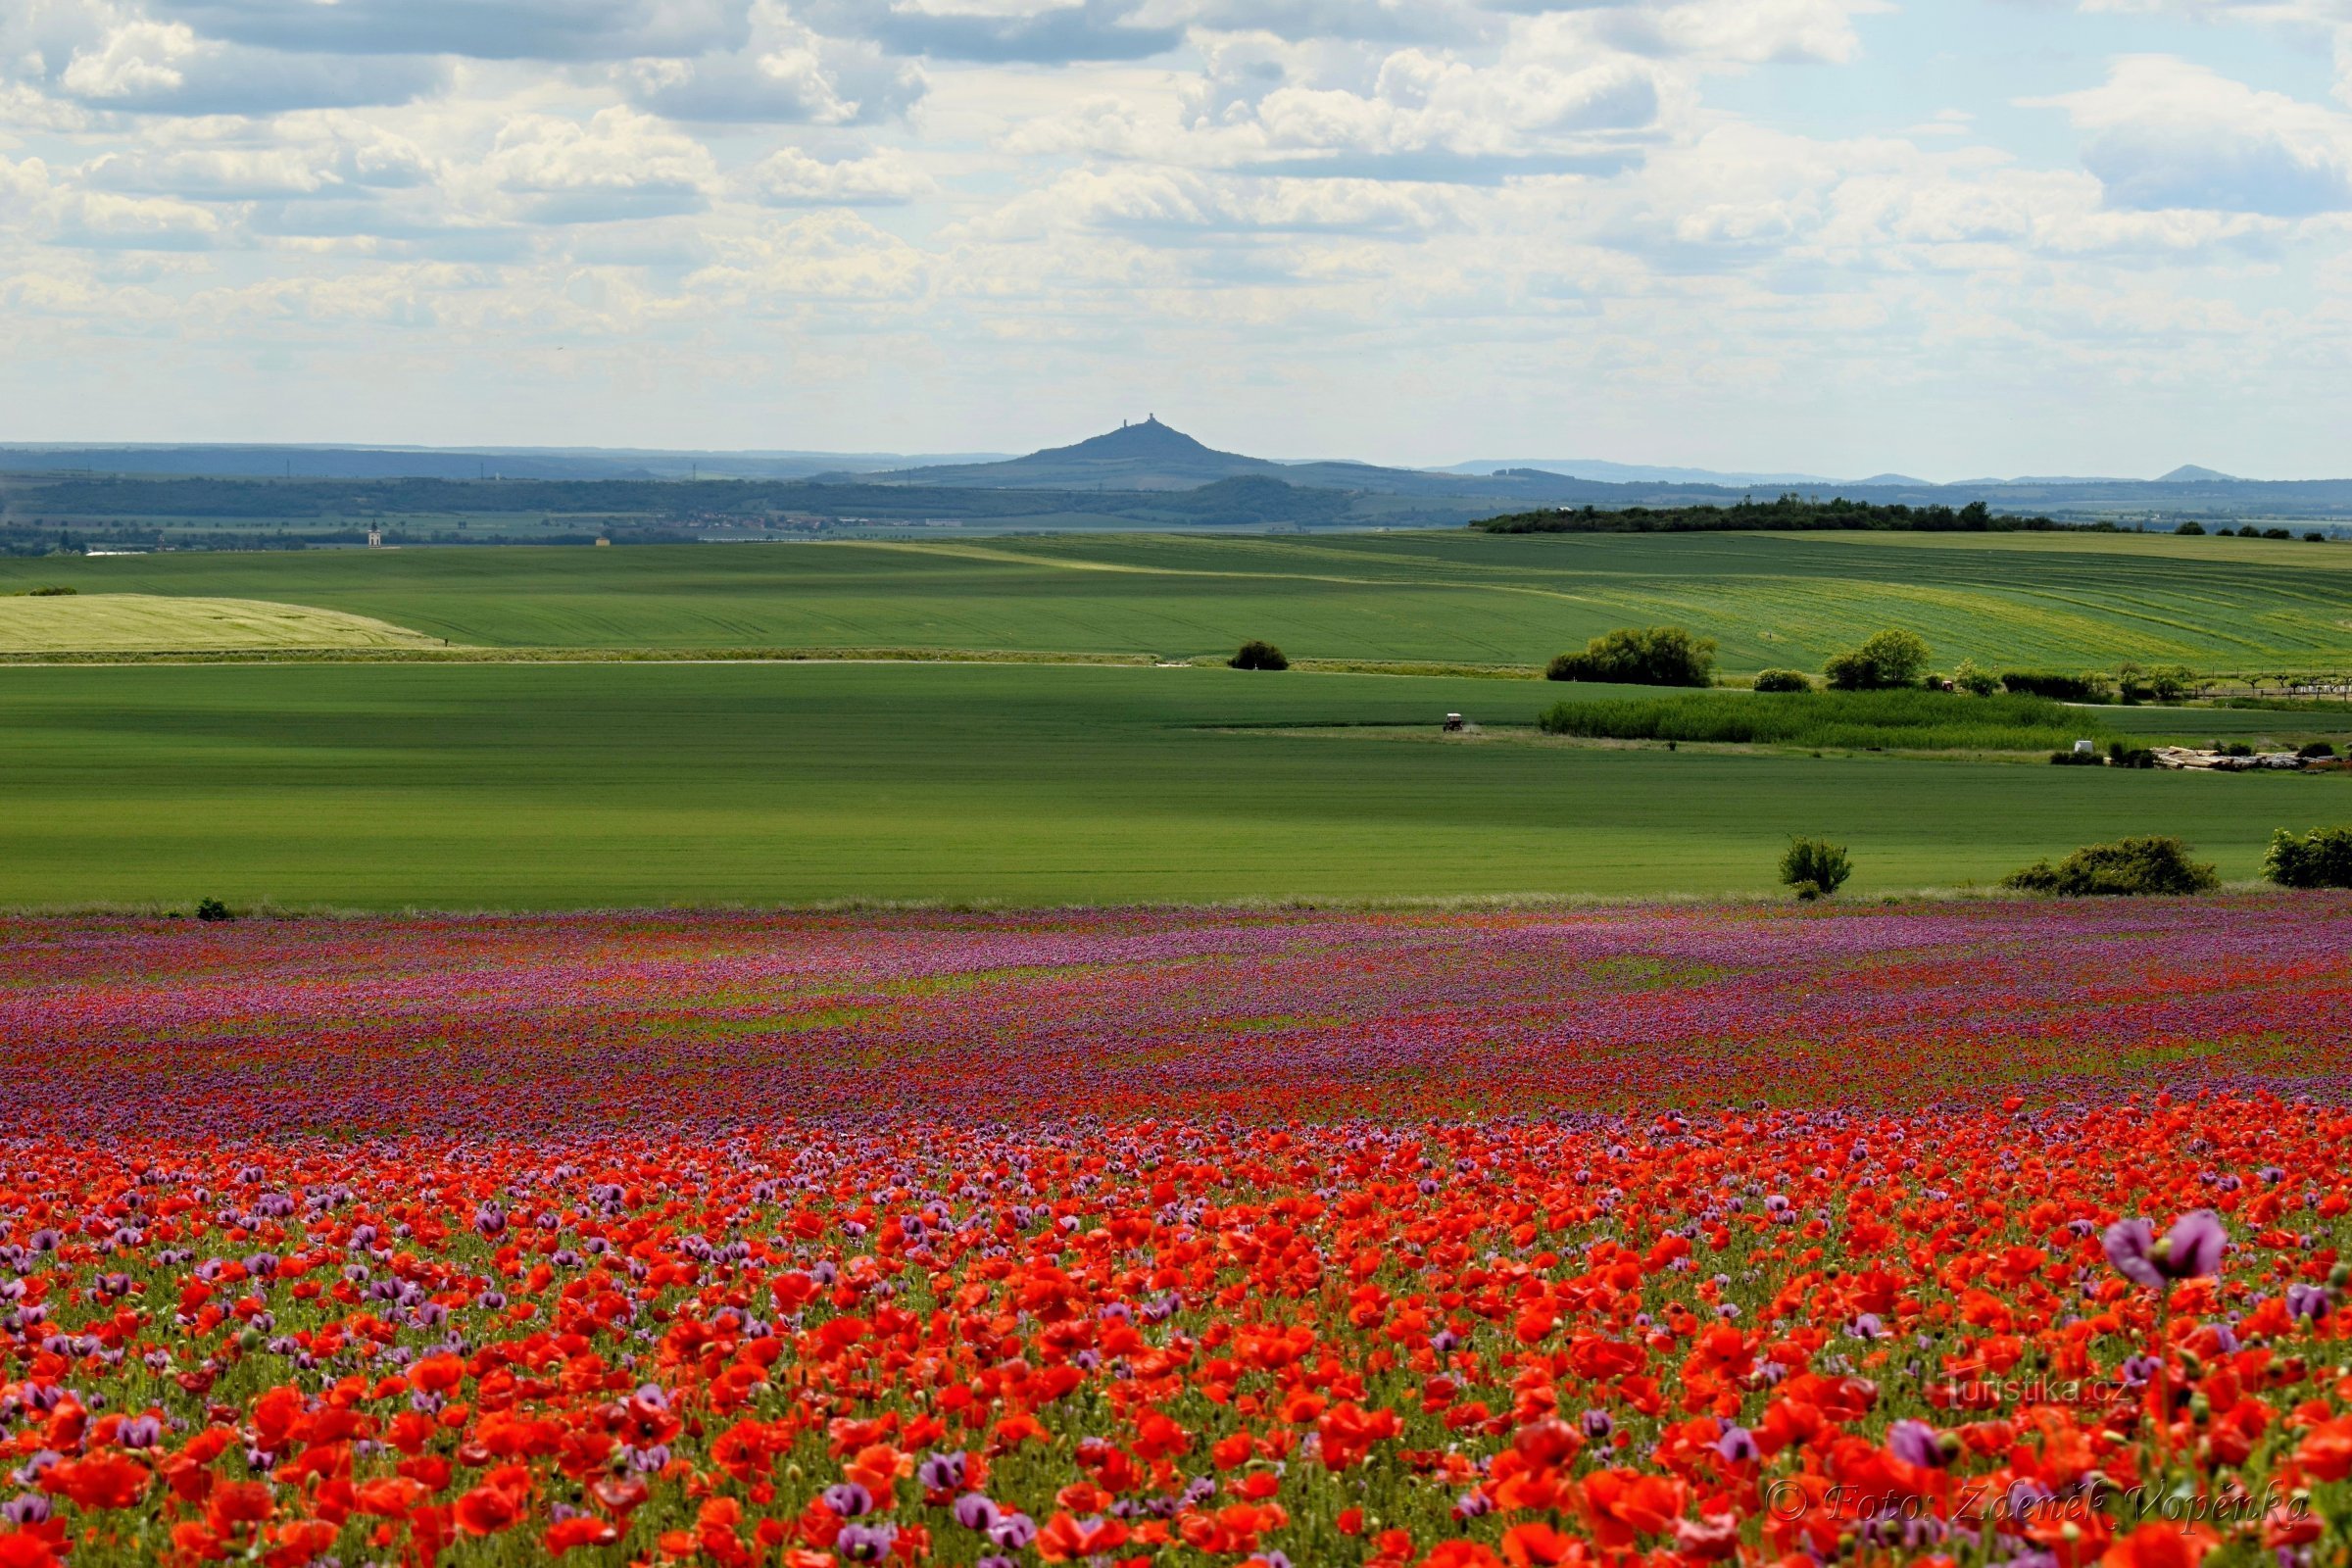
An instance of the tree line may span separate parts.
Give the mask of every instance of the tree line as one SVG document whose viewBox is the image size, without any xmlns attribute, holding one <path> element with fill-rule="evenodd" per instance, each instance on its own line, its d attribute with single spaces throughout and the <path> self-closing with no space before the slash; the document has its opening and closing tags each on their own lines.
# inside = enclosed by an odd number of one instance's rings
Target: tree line
<svg viewBox="0 0 2352 1568">
<path fill-rule="evenodd" d="M 1575 509 L 1549 509 L 1492 517 L 1468 525 L 1475 530 L 1500 534 L 1548 533 L 1651 533 L 1763 530 L 1862 530 L 1948 532 L 2065 531 L 2120 532 L 2114 523 L 2068 524 L 2044 515 L 1998 514 L 1982 499 L 1960 507 L 1867 503 L 1837 496 L 1827 501 L 1788 493 L 1768 502 L 1748 499 L 1730 505 L 1699 505 L 1662 509 L 1636 507 L 1606 511 L 1589 505 Z"/>
</svg>

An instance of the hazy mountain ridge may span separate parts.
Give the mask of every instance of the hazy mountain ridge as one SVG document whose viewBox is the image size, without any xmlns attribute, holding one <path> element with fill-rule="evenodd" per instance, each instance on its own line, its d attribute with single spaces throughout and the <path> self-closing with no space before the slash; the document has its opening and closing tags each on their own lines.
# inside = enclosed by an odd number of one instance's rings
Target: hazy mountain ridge
<svg viewBox="0 0 2352 1568">
<path fill-rule="evenodd" d="M 1530 466 L 1496 467 L 1483 474 L 1331 461 L 1285 463 L 1218 450 L 1151 417 L 1062 447 L 988 461 L 792 452 L 709 453 L 581 449 L 163 446 L 0 448 L 0 519 L 38 544 L 26 521 L 46 514 L 240 518 L 542 510 L 549 516 L 612 511 L 670 518 L 673 530 L 701 526 L 694 518 L 786 514 L 932 526 L 959 520 L 986 527 L 1431 527 L 1556 507 L 1685 509 L 1793 493 L 1870 503 L 1956 507 L 1980 499 L 2001 514 L 2169 527 L 2181 520 L 2342 523 L 2352 519 L 2352 480 L 2247 481 L 2189 465 L 2158 480 L 2045 476 L 1941 485 L 1894 473 L 1842 482 L 1791 474 L 1737 475 L 1694 469 L 1636 470 L 1708 477 L 1603 479 Z"/>
</svg>

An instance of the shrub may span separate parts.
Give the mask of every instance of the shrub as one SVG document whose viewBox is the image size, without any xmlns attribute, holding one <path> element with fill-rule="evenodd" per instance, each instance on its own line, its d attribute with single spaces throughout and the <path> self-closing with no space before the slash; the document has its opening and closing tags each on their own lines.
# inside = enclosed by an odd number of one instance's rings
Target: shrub
<svg viewBox="0 0 2352 1568">
<path fill-rule="evenodd" d="M 2281 527 L 2273 527 L 2264 529 L 2261 536 L 2266 540 L 2288 541 L 2293 537 L 2288 529 Z"/>
<path fill-rule="evenodd" d="M 2263 862 L 2264 876 L 2282 886 L 2293 888 L 2352 888 L 2352 827 L 2316 828 L 2301 836 L 2281 828 L 2276 832 Z"/>
<path fill-rule="evenodd" d="M 46 585 L 26 590 L 26 597 L 44 597 L 73 596 L 77 594 L 77 588 L 70 585 Z"/>
<path fill-rule="evenodd" d="M 2176 528 L 2175 534 L 2184 536 L 2204 536 L 2207 530 L 2198 521 L 2190 520 L 2181 523 Z"/>
<path fill-rule="evenodd" d="M 2049 760 L 2052 764 L 2059 765 L 2094 766 L 2102 765 L 2102 759 L 2094 752 L 2078 752 L 2070 748 L 2052 752 Z"/>
<path fill-rule="evenodd" d="M 2042 697 L 2062 702 L 2101 702 L 2107 696 L 2105 680 L 2100 676 L 2026 670 L 2003 671 L 1999 678 L 2004 689 L 2013 694 Z"/>
<path fill-rule="evenodd" d="M 2317 530 L 2305 532 L 2302 536 L 2303 542 L 2321 543 L 2326 542 L 2327 535 Z"/>
<path fill-rule="evenodd" d="M 2128 742 L 2117 740 L 2110 743 L 2108 758 L 2109 765 L 2138 769 L 2153 769 L 2157 763 L 2154 750 L 2134 746 Z"/>
<path fill-rule="evenodd" d="M 1781 882 L 1794 890 L 1798 898 L 1807 900 L 1836 894 L 1851 874 L 1850 857 L 1844 847 L 1827 840 L 1797 837 L 1791 840 L 1780 862 L 1779 873 Z"/>
<path fill-rule="evenodd" d="M 1813 684 L 1810 677 L 1800 671 L 1778 668 L 1761 670 L 1754 679 L 1753 690 L 1758 693 L 1773 694 L 1813 691 Z"/>
<path fill-rule="evenodd" d="M 2211 891 L 2220 884 L 2214 866 L 2189 859 L 2187 847 L 2178 838 L 2147 836 L 2081 848 L 2053 866 L 2046 858 L 2002 880 L 2005 889 L 2068 897 L 2098 896 L 2188 895 Z"/>
<path fill-rule="evenodd" d="M 2147 692 L 2157 701 L 2167 703 L 2179 702 L 2191 694 L 2197 685 L 2196 673 L 2184 664 L 2168 664 L 2147 669 L 2142 678 Z"/>
<path fill-rule="evenodd" d="M 1243 644 L 1235 656 L 1227 662 L 1230 667 L 1248 670 L 1283 670 L 1289 668 L 1289 661 L 1278 647 L 1266 641 L 1253 639 Z"/>
<path fill-rule="evenodd" d="M 1930 664 L 1930 647 L 1914 633 L 1891 628 L 1873 635 L 1858 648 L 1835 657 L 1824 665 L 1830 687 L 1845 691 L 1888 689 L 1916 685 Z"/>
<path fill-rule="evenodd" d="M 1539 716 L 1539 725 L 1548 733 L 1589 738 L 1782 745 L 1850 749 L 1885 748 L 2033 752 L 2068 745 L 2086 731 L 2081 715 L 2044 699 L 2001 696 L 1985 699 L 1911 689 L 1861 693 L 1818 692 L 1774 696 L 1769 703 L 1746 693 L 1722 692 L 1578 700 L 1559 703 Z"/>
<path fill-rule="evenodd" d="M 2314 741 L 2298 747 L 2296 756 L 2308 760 L 2323 760 L 2333 759 L 2336 755 L 2336 749 L 2331 743 L 2325 741 Z"/>
<path fill-rule="evenodd" d="M 223 902 L 217 898 L 208 897 L 199 901 L 194 911 L 197 920 L 209 922 L 226 922 L 235 918 Z"/>
<path fill-rule="evenodd" d="M 1581 655 L 1564 653 L 1551 660 L 1545 670 L 1545 679 L 1647 685 L 1702 687 L 1712 684 L 1717 644 L 1711 639 L 1695 637 L 1680 626 L 1618 628 L 1591 640 Z"/>
<path fill-rule="evenodd" d="M 1977 665 L 1973 660 L 1964 659 L 1953 672 L 1952 680 L 1954 687 L 1973 696 L 1984 697 L 1990 696 L 1999 690 L 1999 682 L 1996 676 Z"/>
</svg>

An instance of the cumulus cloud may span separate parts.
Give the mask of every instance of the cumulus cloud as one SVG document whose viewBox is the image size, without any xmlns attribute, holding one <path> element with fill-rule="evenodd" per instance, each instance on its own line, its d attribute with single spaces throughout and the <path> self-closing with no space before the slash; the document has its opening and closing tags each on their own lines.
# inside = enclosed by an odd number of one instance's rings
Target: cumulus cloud
<svg viewBox="0 0 2352 1568">
<path fill-rule="evenodd" d="M 2083 135 L 2082 163 L 2101 182 L 2112 205 L 2132 210 L 2196 209 L 2294 217 L 2352 208 L 2352 116 L 2273 92 L 2257 90 L 2196 64 L 2161 55 L 2120 60 L 2101 86 L 2037 102 L 2064 109 Z"/>
<path fill-rule="evenodd" d="M 122 196 L 104 192 L 78 191 L 62 193 L 54 204 L 51 243 L 91 248 L 134 250 L 190 250 L 210 248 L 219 240 L 224 226 L 220 217 L 201 206 L 170 198 Z"/>
<path fill-rule="evenodd" d="M 1142 235 L 1227 234 L 1325 232 L 1404 238 L 1424 234 L 1448 220 L 1453 208 L 1443 196 L 1374 180 L 1267 178 L 1127 166 L 1075 172 L 1007 204 L 962 230 L 976 236 L 1003 238 L 1039 234 L 1070 226 Z"/>
<path fill-rule="evenodd" d="M 787 148 L 772 155 L 749 172 L 746 183 L 760 201 L 778 206 L 833 206 L 901 205 L 935 192 L 938 184 L 906 155 L 884 152 L 861 158 L 823 162 L 797 149 Z"/>
<path fill-rule="evenodd" d="M 1247 168 L 1267 174 L 1489 184 L 1513 175 L 1567 172 L 1613 172 L 1633 164 L 1660 119 L 1664 90 L 1652 66 L 1637 57 L 1581 50 L 1581 58 L 1523 57 L 1486 68 L 1413 46 L 1379 57 L 1359 87 L 1319 81 L 1294 69 L 1284 52 L 1245 39 L 1210 51 L 1206 70 L 1172 110 L 1157 113 L 1113 96 L 1091 97 L 1024 127 L 1013 144 L 1028 151 L 1079 150 L 1198 167 Z"/>
<path fill-rule="evenodd" d="M 1278 381 L 1303 409 L 1402 371 L 1444 393 L 1431 406 L 1525 410 L 1596 386 L 1595 417 L 1652 387 L 1680 408 L 1796 409 L 1827 385 L 1854 411 L 1964 373 L 1973 388 L 2071 368 L 2104 388 L 2288 363 L 2335 366 L 2352 347 L 2352 272 L 2336 255 L 2352 225 L 2344 105 L 2271 92 L 2251 52 L 2231 72 L 2128 52 L 2149 23 L 2121 12 L 2069 24 L 2114 42 L 2050 104 L 2078 130 L 2081 157 L 2021 132 L 2005 87 L 1957 74 L 1915 106 L 1876 89 L 1872 0 L 0 0 L 0 323 L 60 357 L 118 331 L 169 346 L 157 374 L 205 385 L 247 374 L 257 325 L 295 322 L 321 365 L 416 341 L 413 383 L 462 401 L 479 385 L 459 364 L 468 332 L 565 347 L 564 362 L 892 367 L 912 385 L 973 384 L 974 408 L 1141 366 Z M 2143 0 L 2246 28 L 2278 51 L 2342 41 L 2345 0 Z M 1840 135 L 1796 103 L 1845 101 Z"/>
<path fill-rule="evenodd" d="M 1852 24 L 1853 17 L 1891 10 L 1890 0 L 1622 0 L 1586 4 L 1562 4 L 1557 0 L 1496 0 L 1496 8 L 1544 16 L 1613 46 L 1647 55 L 1741 64 L 1849 62 L 1858 57 L 1861 45 Z"/>
<path fill-rule="evenodd" d="M 448 80 L 448 69 L 438 61 L 414 57 L 353 58 L 330 55 L 289 54 L 235 45 L 201 35 L 184 24 L 140 20 L 115 25 L 74 49 L 44 84 L 54 94 L 88 108 L 177 115 L 261 114 L 289 109 L 400 103 L 439 90 Z"/>
<path fill-rule="evenodd" d="M 685 287 L 695 295 L 739 306 L 763 307 L 816 300 L 902 306 L 925 293 L 932 266 L 922 252 L 857 216 L 827 212 L 770 224 L 719 241 L 724 259 L 688 276 Z"/>
<path fill-rule="evenodd" d="M 79 180 L 91 187 L 121 192 L 173 195 L 192 200 L 232 201 L 319 196 L 419 187 L 438 177 L 438 164 L 413 142 L 343 115 L 287 116 L 265 123 L 230 122 L 214 133 L 193 133 L 106 152 L 79 169 Z"/>
<path fill-rule="evenodd" d="M 480 169 L 480 177 L 514 202 L 517 215 L 529 221 L 562 224 L 673 216 L 703 210 L 718 177 L 714 161 L 700 143 L 653 117 L 613 105 L 584 122 L 543 115 L 519 116 L 507 123 Z"/>
<path fill-rule="evenodd" d="M 616 68 L 615 79 L 632 103 L 667 118 L 698 122 L 852 124 L 870 123 L 902 116 L 921 99 L 926 86 L 921 70 L 909 62 L 888 58 L 870 43 L 825 39 L 802 29 L 789 29 L 762 48 L 694 59 L 646 58 Z"/>
</svg>

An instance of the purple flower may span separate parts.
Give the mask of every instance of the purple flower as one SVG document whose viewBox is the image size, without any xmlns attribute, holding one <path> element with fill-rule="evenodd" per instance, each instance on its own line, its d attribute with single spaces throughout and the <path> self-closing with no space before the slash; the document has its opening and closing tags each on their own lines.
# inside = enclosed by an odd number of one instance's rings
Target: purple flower
<svg viewBox="0 0 2352 1568">
<path fill-rule="evenodd" d="M 889 1555 L 898 1532 L 896 1526 L 885 1523 L 870 1525 L 852 1523 L 844 1526 L 834 1542 L 834 1548 L 843 1559 L 850 1562 L 879 1562 Z"/>
<path fill-rule="evenodd" d="M 968 1494 L 956 1498 L 953 1506 L 953 1513 L 956 1523 L 967 1530 L 987 1531 L 1001 1517 L 999 1508 L 989 1499 L 976 1494 Z"/>
<path fill-rule="evenodd" d="M 2316 1322 L 2326 1317 L 2330 1309 L 2329 1296 L 2326 1287 L 2297 1283 L 2287 1286 L 2285 1305 L 2290 1317 L 2307 1318 Z"/>
<path fill-rule="evenodd" d="M 987 1528 L 987 1535 L 992 1544 L 1007 1551 L 1017 1551 L 1026 1547 L 1037 1536 L 1037 1525 L 1027 1514 L 1015 1512 L 1002 1515 Z"/>
<path fill-rule="evenodd" d="M 859 1484 L 844 1482 L 826 1488 L 820 1497 L 830 1510 L 844 1519 L 854 1519 L 873 1511 L 874 1503 L 870 1493 Z"/>
<path fill-rule="evenodd" d="M 925 1488 L 936 1491 L 951 1491 L 961 1487 L 965 1474 L 965 1457 L 961 1451 L 934 1451 L 918 1465 L 917 1478 Z"/>
<path fill-rule="evenodd" d="M 1716 1443 L 1717 1451 L 1727 1462 L 1740 1463 L 1761 1458 L 1761 1450 L 1750 1432 L 1742 1427 L 1735 1425 L 1725 1429 Z"/>
<path fill-rule="evenodd" d="M 50 1518 L 52 1510 L 48 1497 L 38 1493 L 25 1493 L 0 1505 L 0 1518 L 20 1528 L 45 1522 Z"/>
<path fill-rule="evenodd" d="M 1895 1457 L 1915 1466 L 1941 1469 L 1949 1463 L 1952 1455 L 1946 1448 L 1944 1437 L 1927 1423 L 1916 1420 L 1903 1420 L 1893 1424 L 1887 1434 L 1887 1448 Z"/>
<path fill-rule="evenodd" d="M 2229 1237 L 2218 1214 L 2201 1208 L 2180 1216 L 2161 1241 L 2155 1237 L 2152 1225 L 2145 1219 L 2120 1220 L 2105 1231 L 2103 1248 L 2112 1264 L 2131 1281 L 2154 1289 L 2161 1289 L 2169 1282 L 2207 1276 L 2218 1272 Z"/>
</svg>

